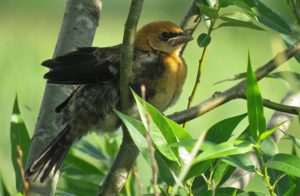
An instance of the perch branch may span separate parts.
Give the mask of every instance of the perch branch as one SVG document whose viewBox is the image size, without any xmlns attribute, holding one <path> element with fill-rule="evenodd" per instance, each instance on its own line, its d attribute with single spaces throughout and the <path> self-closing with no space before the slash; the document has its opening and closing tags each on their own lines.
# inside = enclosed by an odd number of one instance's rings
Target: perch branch
<svg viewBox="0 0 300 196">
<path fill-rule="evenodd" d="M 237 84 L 223 92 L 216 93 L 211 97 L 191 108 L 180 112 L 177 112 L 168 116 L 170 118 L 178 123 L 182 123 L 196 118 L 217 107 L 218 107 L 234 99 L 243 98 L 245 94 L 246 88 L 246 83 L 245 79 Z M 285 62 L 300 52 L 300 42 L 298 42 L 289 48 L 279 53 L 271 60 L 264 65 L 258 68 L 255 73 L 256 73 L 257 80 L 260 80 Z"/>
<path fill-rule="evenodd" d="M 78 47 L 91 46 L 99 19 L 102 4 L 102 0 L 68 0 L 66 4 L 65 12 L 63 21 L 53 57 L 57 57 L 73 50 Z M 68 95 L 70 89 L 66 86 L 60 85 L 46 84 L 46 85 L 40 111 L 33 136 L 29 154 L 26 165 L 27 169 L 35 159 L 48 144 L 55 138 L 62 127 L 54 123 L 57 116 L 53 109 L 64 100 Z M 28 178 L 30 189 L 29 195 L 54 195 L 59 174 L 58 174 L 53 177 L 51 175 L 43 184 L 38 181 L 33 181 L 32 177 Z"/>
<path fill-rule="evenodd" d="M 124 113 L 128 110 L 130 101 L 129 100 L 129 80 L 131 75 L 132 69 L 133 60 L 134 42 L 135 34 L 139 18 L 142 10 L 143 4 L 143 0 L 132 0 L 127 20 L 125 26 L 124 34 L 123 39 L 123 44 L 121 53 L 120 78 L 121 109 Z M 112 166 L 106 178 L 103 183 L 102 187 L 100 187 L 98 195 L 104 196 L 108 196 L 117 195 L 122 188 L 137 157 L 139 153 L 138 149 L 133 142 L 129 134 L 127 129 L 123 125 L 123 140 L 120 149 Z"/>
</svg>

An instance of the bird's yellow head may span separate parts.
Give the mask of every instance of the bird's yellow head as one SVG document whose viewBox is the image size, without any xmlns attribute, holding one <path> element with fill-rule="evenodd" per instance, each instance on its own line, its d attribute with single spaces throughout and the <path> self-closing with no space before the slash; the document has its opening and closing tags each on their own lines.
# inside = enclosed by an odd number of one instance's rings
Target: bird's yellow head
<svg viewBox="0 0 300 196">
<path fill-rule="evenodd" d="M 192 40 L 192 36 L 185 33 L 180 27 L 173 23 L 168 21 L 161 21 L 157 22 L 153 22 L 148 24 L 144 26 L 137 32 L 135 40 L 135 47 L 138 49 L 145 51 L 152 51 L 154 50 L 167 53 L 174 53 L 178 52 L 185 43 L 191 40 Z"/>
</svg>

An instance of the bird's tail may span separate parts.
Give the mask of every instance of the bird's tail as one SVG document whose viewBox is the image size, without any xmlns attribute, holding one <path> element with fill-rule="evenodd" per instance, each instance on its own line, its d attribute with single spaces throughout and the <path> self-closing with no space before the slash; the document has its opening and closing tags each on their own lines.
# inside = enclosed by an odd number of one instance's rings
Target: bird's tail
<svg viewBox="0 0 300 196">
<path fill-rule="evenodd" d="M 27 170 L 26 172 L 26 176 L 31 176 L 35 174 L 36 174 L 36 177 L 40 176 L 41 172 L 42 174 L 40 180 L 40 182 L 44 182 L 47 177 L 48 177 L 53 168 L 54 168 L 54 175 L 60 167 L 75 138 L 72 136 L 71 129 L 70 125 L 67 125 L 59 134 L 49 145 L 37 158 Z"/>
</svg>

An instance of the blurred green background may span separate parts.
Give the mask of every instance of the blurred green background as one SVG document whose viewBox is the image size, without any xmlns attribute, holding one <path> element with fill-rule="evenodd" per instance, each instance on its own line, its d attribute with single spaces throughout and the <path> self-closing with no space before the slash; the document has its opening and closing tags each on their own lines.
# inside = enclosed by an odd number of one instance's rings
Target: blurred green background
<svg viewBox="0 0 300 196">
<path fill-rule="evenodd" d="M 6 1 L 0 0 L 0 130 L 1 134 L 0 141 L 0 170 L 11 191 L 14 192 L 14 172 L 10 157 L 10 119 L 14 98 L 17 94 L 18 96 L 22 115 L 30 134 L 32 135 L 39 110 L 45 84 L 42 76 L 47 70 L 39 65 L 42 61 L 52 57 L 63 16 L 65 1 L 61 0 L 42 1 L 36 0 L 19 1 L 15 0 Z M 208 53 L 201 80 L 200 90 L 194 103 L 197 103 L 211 96 L 214 92 L 223 90 L 233 85 L 234 81 L 217 85 L 212 85 L 216 82 L 246 70 L 248 49 L 250 49 L 253 66 L 257 67 L 265 63 L 273 57 L 275 53 L 283 50 L 284 46 L 279 36 L 269 31 L 268 32 L 237 28 L 222 28 L 212 33 L 212 40 Z M 93 46 L 108 46 L 117 44 L 121 42 L 124 25 L 129 7 L 130 1 L 109 0 L 104 2 L 101 20 L 94 42 Z M 157 1 L 145 1 L 144 7 L 139 26 L 155 20 L 168 20 L 179 23 L 190 5 L 191 1 L 173 0 L 161 0 Z M 246 102 L 242 100 L 237 100 L 220 107 L 189 123 L 188 129 L 195 137 L 201 132 L 208 129 L 212 124 L 225 118 L 246 112 Z M 170 109 L 165 113 L 171 113 L 185 108 L 193 85 L 201 50 L 197 45 L 196 41 L 192 41 L 186 49 L 184 56 L 188 64 L 189 72 L 183 93 L 177 105 Z M 275 101 L 280 101 L 288 89 L 284 83 L 278 80 L 264 79 L 260 84 L 263 96 Z M 284 1 L 265 0 L 264 2 L 289 21 L 294 22 Z M 280 69 L 299 71 L 299 65 L 294 59 Z M 289 153 L 291 144 L 286 140 L 281 142 L 280 150 Z M 247 189 L 265 190 L 263 186 L 258 186 L 259 179 L 253 183 Z M 194 37 L 207 30 L 203 23 L 197 30 Z M 298 123 L 293 123 L 290 129 L 294 132 L 299 129 Z M 265 112 L 267 119 L 272 115 L 273 111 L 266 109 Z M 244 129 L 246 121 L 238 127 Z"/>
</svg>

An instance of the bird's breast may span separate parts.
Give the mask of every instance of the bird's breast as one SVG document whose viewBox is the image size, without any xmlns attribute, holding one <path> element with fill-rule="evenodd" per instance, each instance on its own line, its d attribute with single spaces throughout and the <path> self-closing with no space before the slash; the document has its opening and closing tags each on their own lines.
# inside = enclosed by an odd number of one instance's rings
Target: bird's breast
<svg viewBox="0 0 300 196">
<path fill-rule="evenodd" d="M 161 76 L 155 83 L 156 87 L 155 92 L 153 97 L 149 102 L 155 106 L 161 111 L 165 111 L 169 106 L 176 102 L 178 98 L 181 93 L 184 82 L 186 78 L 187 72 L 186 64 L 182 58 L 174 54 L 175 55 L 164 55 L 162 56 L 162 60 L 164 68 L 164 71 Z"/>
</svg>

